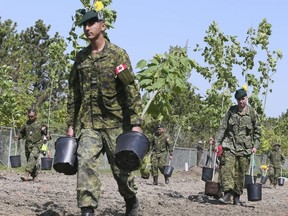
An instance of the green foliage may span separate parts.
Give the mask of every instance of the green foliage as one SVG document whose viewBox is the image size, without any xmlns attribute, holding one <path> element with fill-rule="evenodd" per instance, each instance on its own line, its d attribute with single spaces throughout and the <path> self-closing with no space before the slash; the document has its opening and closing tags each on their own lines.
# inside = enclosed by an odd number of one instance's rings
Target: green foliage
<svg viewBox="0 0 288 216">
<path fill-rule="evenodd" d="M 210 25 L 207 31 L 207 36 L 204 37 L 204 42 L 207 44 L 205 48 L 201 48 L 198 44 L 194 50 L 197 52 L 203 52 L 200 54 L 204 57 L 205 67 L 198 64 L 195 70 L 211 83 L 211 89 L 208 89 L 207 93 L 207 97 L 212 97 L 211 92 L 214 94 L 218 91 L 226 93 L 222 95 L 224 100 L 229 99 L 229 95 L 233 94 L 238 87 L 241 86 L 236 76 L 236 72 L 240 70 L 244 80 L 252 90 L 249 101 L 252 106 L 255 107 L 259 114 L 263 115 L 268 91 L 269 91 L 269 83 L 274 82 L 271 78 L 276 71 L 277 61 L 283 57 L 281 51 L 270 51 L 268 47 L 269 42 L 269 38 L 271 35 L 271 26 L 265 18 L 259 25 L 257 30 L 250 28 L 247 32 L 247 36 L 244 47 L 237 40 L 237 36 L 225 35 L 219 28 L 215 21 Z M 255 70 L 256 64 L 255 60 L 260 54 L 256 50 L 263 51 L 261 54 L 266 55 L 265 61 L 262 60 L 258 61 L 258 69 Z M 222 112 L 226 110 L 231 103 L 222 104 Z M 259 99 L 259 95 L 262 91 L 265 97 L 263 102 Z"/>
<path fill-rule="evenodd" d="M 150 158 L 151 160 L 151 156 L 152 155 L 148 154 L 146 155 L 145 155 L 141 163 L 141 165 L 139 169 L 139 170 L 141 174 L 141 176 L 149 176 L 150 174 L 151 163 Z"/>
<path fill-rule="evenodd" d="M 283 169 L 282 172 L 282 177 L 284 177 L 288 178 L 288 169 Z"/>
<path fill-rule="evenodd" d="M 274 142 L 280 142 L 285 155 L 288 155 L 288 141 L 287 137 L 288 117 L 287 112 L 278 118 L 265 118 L 265 107 L 268 93 L 272 91 L 270 84 L 274 82 L 272 78 L 277 71 L 277 63 L 282 57 L 282 51 L 269 49 L 269 39 L 272 34 L 272 25 L 264 18 L 259 24 L 257 29 L 249 28 L 244 43 L 240 43 L 237 36 L 227 35 L 221 31 L 216 22 L 211 23 L 203 40 L 205 44 L 203 48 L 197 45 L 193 51 L 200 54 L 203 58 L 203 65 L 189 57 L 187 48 L 175 47 L 170 47 L 169 51 L 163 54 L 156 54 L 150 61 L 140 60 L 137 64 L 138 71 L 137 76 L 141 88 L 144 93 L 142 99 L 147 109 L 147 113 L 145 117 L 145 130 L 152 130 L 156 123 L 163 122 L 173 138 L 181 125 L 181 132 L 177 146 L 192 147 L 196 140 L 205 139 L 216 134 L 223 115 L 232 102 L 234 92 L 245 82 L 249 88 L 249 102 L 261 115 L 263 126 L 262 146 L 260 152 L 265 153 Z M 73 45 L 74 49 L 70 55 L 64 54 L 67 48 L 67 42 L 56 33 L 52 38 L 48 33 L 51 26 L 45 26 L 42 20 L 36 21 L 34 26 L 26 29 L 19 34 L 16 30 L 17 24 L 10 20 L 0 21 L 0 74 L 2 78 L 0 82 L 0 125 L 13 126 L 13 118 L 18 128 L 26 121 L 26 109 L 34 105 L 38 110 L 38 116 L 49 124 L 52 131 L 61 133 L 60 128 L 65 127 L 66 111 L 67 77 L 71 67 L 68 59 L 74 59 L 76 53 L 82 46 L 78 43 L 84 38 L 82 34 L 77 34 L 77 24 L 82 16 L 79 8 L 72 17 L 73 23 L 68 40 Z M 192 79 L 192 84 L 187 82 L 193 69 L 211 84 L 204 97 L 195 93 L 201 86 Z M 107 29 L 112 28 L 117 16 L 117 12 L 108 8 L 113 0 L 103 0 Z M 93 7 L 94 1 L 88 0 L 80 0 L 84 9 L 88 10 Z M 145 109 L 142 116 L 146 114 Z"/>
<path fill-rule="evenodd" d="M 267 147 L 266 149 L 271 148 L 273 144 L 277 143 L 281 143 L 281 148 L 284 155 L 288 156 L 288 141 L 287 137 L 288 119 L 288 109 L 285 114 L 284 112 L 279 118 L 267 118 L 263 123 L 263 131 L 262 146 L 264 143 L 264 148 Z"/>
<path fill-rule="evenodd" d="M 46 26 L 41 20 L 36 21 L 34 26 L 26 29 L 20 33 L 15 30 L 16 24 L 9 20 L 0 23 L 1 30 L 0 37 L 1 46 L 0 55 L 1 60 L 0 65 L 0 72 L 3 78 L 0 82 L 1 95 L 0 100 L 1 104 L 5 104 L 0 109 L 0 125 L 21 127 L 27 119 L 26 113 L 28 108 L 35 107 L 38 112 L 38 118 L 42 119 L 43 123 L 47 123 L 49 108 L 54 112 L 63 113 L 64 107 L 56 107 L 64 104 L 67 85 L 67 73 L 70 65 L 67 57 L 64 53 L 67 46 L 64 40 L 56 33 L 51 39 L 48 33 L 50 26 Z M 49 98 L 52 98 L 50 105 L 48 110 L 47 105 Z M 63 122 L 64 115 L 60 118 L 54 120 Z"/>
<path fill-rule="evenodd" d="M 156 54 L 150 62 L 144 61 L 146 60 L 141 60 L 138 62 L 136 67 L 140 69 L 137 75 L 139 82 L 140 88 L 148 93 L 158 92 L 152 102 L 149 106 L 147 113 L 151 115 L 155 119 L 159 120 L 159 121 L 167 119 L 171 113 L 171 106 L 170 104 L 173 99 L 173 94 L 179 93 L 187 88 L 187 80 L 190 75 L 192 69 L 195 63 L 188 57 L 186 48 L 176 47 L 171 47 L 168 53 L 160 54 Z"/>
<path fill-rule="evenodd" d="M 0 125 L 11 126 L 13 126 L 13 121 L 12 123 L 11 119 L 19 117 L 21 110 L 19 110 L 19 100 L 17 100 L 17 95 L 14 89 L 14 83 L 13 78 L 9 75 L 12 68 L 6 65 L 2 65 L 1 67 L 0 65 L 0 74 L 1 78 L 0 83 L 0 104 L 1 102 L 0 110 L 0 114 L 1 116 L 0 121 Z"/>
</svg>

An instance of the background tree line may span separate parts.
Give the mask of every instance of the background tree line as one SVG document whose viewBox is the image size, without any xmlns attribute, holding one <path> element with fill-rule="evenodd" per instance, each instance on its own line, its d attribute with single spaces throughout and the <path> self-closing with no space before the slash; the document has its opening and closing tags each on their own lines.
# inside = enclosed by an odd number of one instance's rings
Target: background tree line
<svg viewBox="0 0 288 216">
<path fill-rule="evenodd" d="M 277 63 L 282 57 L 281 51 L 275 50 L 269 50 L 269 38 L 272 33 L 272 26 L 265 18 L 256 29 L 251 28 L 247 30 L 246 39 L 242 44 L 235 35 L 227 35 L 221 31 L 216 22 L 210 24 L 203 39 L 205 46 L 195 45 L 192 49 L 188 43 L 185 47 L 170 47 L 164 54 L 156 54 L 149 60 L 140 60 L 136 66 L 139 83 L 141 88 L 144 111 L 143 115 L 145 134 L 153 133 L 156 123 L 163 122 L 173 138 L 180 129 L 180 135 L 176 145 L 183 147 L 194 147 L 198 140 L 207 140 L 216 134 L 222 117 L 227 109 L 234 101 L 234 92 L 244 84 L 248 85 L 249 95 L 249 103 L 257 110 L 260 115 L 263 126 L 262 145 L 260 151 L 265 153 L 274 142 L 281 142 L 284 153 L 288 156 L 288 143 L 287 139 L 288 115 L 287 111 L 277 118 L 266 118 L 265 113 L 265 106 L 268 93 L 272 91 L 269 84 L 273 83 L 272 77 L 277 71 Z M 0 73 L 2 78 L 0 82 L 0 125 L 20 128 L 27 119 L 26 114 L 27 109 L 33 106 L 37 109 L 39 118 L 48 125 L 52 133 L 63 134 L 66 127 L 66 107 L 67 79 L 76 50 L 82 48 L 79 44 L 82 36 L 76 34 L 77 23 L 80 17 L 78 9 L 74 16 L 74 25 L 71 29 L 69 38 L 65 39 L 57 33 L 53 36 L 49 35 L 50 26 L 45 25 L 41 20 L 36 21 L 35 25 L 20 32 L 17 31 L 17 24 L 11 20 L 0 20 Z M 199 73 L 210 85 L 203 96 L 196 92 L 202 88 L 193 79 L 193 73 Z M 117 17 L 116 11 L 110 10 L 105 10 L 108 24 L 108 29 L 112 27 Z M 81 0 L 83 8 L 91 9 L 90 0 Z M 72 43 L 74 51 L 67 50 L 67 43 Z M 105 7 L 111 4 L 111 0 L 103 1 Z M 199 56 L 200 62 L 189 56 Z M 109 31 L 107 31 L 107 39 L 109 40 Z"/>
</svg>

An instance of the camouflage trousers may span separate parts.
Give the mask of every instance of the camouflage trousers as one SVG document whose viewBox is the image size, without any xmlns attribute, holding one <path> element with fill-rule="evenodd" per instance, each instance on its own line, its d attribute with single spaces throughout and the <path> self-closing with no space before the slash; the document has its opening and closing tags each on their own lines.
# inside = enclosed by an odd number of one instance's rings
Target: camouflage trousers
<svg viewBox="0 0 288 216">
<path fill-rule="evenodd" d="M 277 185 L 278 183 L 278 179 L 281 175 L 281 169 L 280 167 L 278 168 L 274 166 L 270 165 L 268 171 L 268 176 L 271 184 L 273 185 Z"/>
<path fill-rule="evenodd" d="M 237 156 L 228 150 L 224 150 L 222 154 L 221 159 L 220 181 L 221 187 L 223 192 L 233 192 L 239 195 L 243 195 L 244 181 L 245 175 L 249 168 L 250 159 L 250 155 L 242 156 Z"/>
<path fill-rule="evenodd" d="M 106 129 L 100 130 L 86 129 L 82 129 L 80 134 L 77 152 L 78 163 L 77 182 L 77 200 L 79 208 L 84 207 L 90 206 L 93 208 L 97 208 L 101 192 L 101 182 L 99 176 L 99 158 L 102 153 L 106 153 L 114 178 L 118 185 L 118 189 L 121 196 L 128 199 L 134 197 L 137 191 L 137 188 L 134 182 L 134 177 L 132 173 L 127 171 L 121 170 L 116 166 L 114 162 L 114 158 L 116 143 L 116 139 L 123 131 L 120 127 L 115 129 Z"/>
<path fill-rule="evenodd" d="M 25 147 L 25 154 L 27 162 L 27 167 L 26 165 L 25 171 L 29 172 L 34 179 L 39 173 L 40 167 L 40 165 L 38 159 L 40 155 L 40 150 L 39 145 L 35 144 L 26 144 Z"/>
<path fill-rule="evenodd" d="M 164 174 L 164 166 L 166 165 L 167 153 L 168 152 L 158 153 L 153 152 L 151 156 L 151 175 L 153 176 L 157 176 L 159 175 L 158 171 L 159 169 L 161 173 Z"/>
</svg>

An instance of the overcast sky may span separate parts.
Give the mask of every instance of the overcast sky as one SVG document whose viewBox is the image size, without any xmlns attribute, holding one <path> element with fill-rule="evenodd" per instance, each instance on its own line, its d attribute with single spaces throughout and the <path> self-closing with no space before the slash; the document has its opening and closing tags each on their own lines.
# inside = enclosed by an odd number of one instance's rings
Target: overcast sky
<svg viewBox="0 0 288 216">
<path fill-rule="evenodd" d="M 268 95 L 265 112 L 268 117 L 277 117 L 288 110 L 288 99 L 287 101 L 288 83 L 287 65 L 288 45 L 287 41 L 288 35 L 288 30 L 287 26 L 288 14 L 287 10 L 288 1 L 284 0 L 276 0 L 272 1 L 264 0 L 243 0 L 239 1 L 223 0 L 203 0 L 199 1 L 187 0 L 168 1 L 160 0 L 147 0 L 143 1 L 135 0 L 114 0 L 111 8 L 117 11 L 118 16 L 114 29 L 107 31 L 112 42 L 124 48 L 128 53 L 131 59 L 135 72 L 137 72 L 135 66 L 138 61 L 142 59 L 149 60 L 157 53 L 163 53 L 168 51 L 170 46 L 185 46 L 188 40 L 189 47 L 194 48 L 196 44 L 203 44 L 203 38 L 206 34 L 205 32 L 213 21 L 217 22 L 219 27 L 225 34 L 238 36 L 243 45 L 247 30 L 251 27 L 257 29 L 260 22 L 265 18 L 272 26 L 272 34 L 269 47 L 271 51 L 279 49 L 283 51 L 283 57 L 278 64 L 277 73 L 272 77 L 275 82 L 271 85 L 273 92 Z M 28 0 L 24 1 L 0 0 L 0 16 L 2 20 L 10 19 L 17 23 L 19 32 L 28 27 L 34 26 L 35 22 L 40 19 L 47 25 L 51 25 L 50 36 L 58 31 L 62 37 L 68 37 L 68 33 L 72 25 L 72 21 L 71 17 L 77 9 L 82 7 L 80 0 Z M 194 86 L 203 87 L 199 93 L 204 94 L 208 83 L 195 73 L 192 73 L 191 81 Z M 191 58 L 197 59 L 191 51 Z"/>
</svg>

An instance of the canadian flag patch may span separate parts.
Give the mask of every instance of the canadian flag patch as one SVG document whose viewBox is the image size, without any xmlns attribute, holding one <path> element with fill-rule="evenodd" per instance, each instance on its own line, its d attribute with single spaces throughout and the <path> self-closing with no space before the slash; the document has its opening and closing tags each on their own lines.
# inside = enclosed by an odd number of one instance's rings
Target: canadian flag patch
<svg viewBox="0 0 288 216">
<path fill-rule="evenodd" d="M 120 64 L 120 65 L 116 67 L 115 72 L 117 76 L 118 74 L 126 69 L 127 69 L 127 65 L 125 64 Z"/>
</svg>

